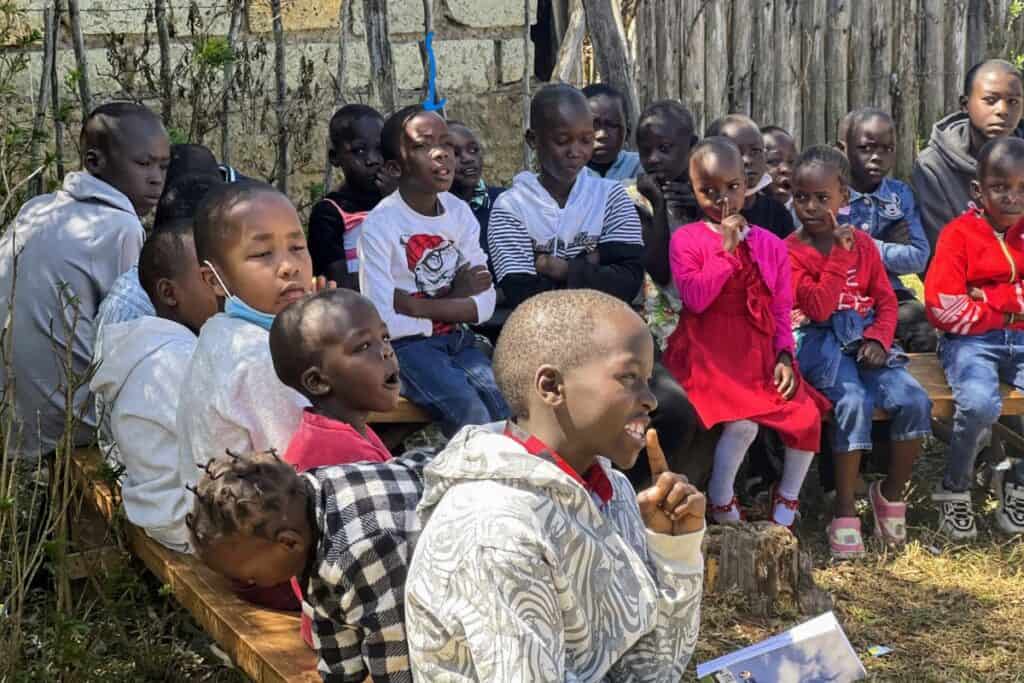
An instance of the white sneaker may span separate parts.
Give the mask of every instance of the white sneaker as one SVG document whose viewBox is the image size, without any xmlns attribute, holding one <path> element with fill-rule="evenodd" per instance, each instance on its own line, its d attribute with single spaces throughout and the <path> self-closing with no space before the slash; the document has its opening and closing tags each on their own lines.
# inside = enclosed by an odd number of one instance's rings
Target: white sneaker
<svg viewBox="0 0 1024 683">
<path fill-rule="evenodd" d="M 1005 461 L 993 469 L 992 484 L 998 503 L 995 515 L 998 528 L 1006 534 L 1014 535 L 1024 533 L 1024 482 L 1018 482 L 1015 473 L 1011 471 L 1011 465 L 1010 461 Z"/>
<path fill-rule="evenodd" d="M 932 499 L 939 507 L 939 531 L 955 541 L 976 539 L 977 534 L 970 492 L 954 492 L 946 490 L 940 485 L 932 495 Z"/>
</svg>

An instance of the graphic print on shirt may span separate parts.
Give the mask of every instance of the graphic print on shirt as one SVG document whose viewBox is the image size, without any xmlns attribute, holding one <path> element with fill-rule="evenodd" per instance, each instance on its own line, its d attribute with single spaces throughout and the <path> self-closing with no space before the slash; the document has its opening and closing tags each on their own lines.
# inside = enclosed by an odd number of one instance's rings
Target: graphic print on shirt
<svg viewBox="0 0 1024 683">
<path fill-rule="evenodd" d="M 844 289 L 840 292 L 837 310 L 853 310 L 865 317 L 874 306 L 874 300 L 870 297 L 859 294 L 860 288 L 857 278 L 857 268 L 849 268 L 847 273 L 847 277 Z"/>
<path fill-rule="evenodd" d="M 882 218 L 889 220 L 896 220 L 904 218 L 904 213 L 902 209 L 900 197 L 897 193 L 892 192 L 888 200 L 879 198 L 879 212 Z"/>
<path fill-rule="evenodd" d="M 972 328 L 982 316 L 982 307 L 969 298 L 967 294 L 952 294 L 939 293 L 939 307 L 931 306 L 931 311 L 937 321 L 948 326 L 953 334 L 969 334 Z"/>
<path fill-rule="evenodd" d="M 565 243 L 556 236 L 543 243 L 533 241 L 533 248 L 534 254 L 548 254 L 567 259 L 575 258 L 581 253 L 591 253 L 597 249 L 599 241 L 599 236 L 579 231 L 571 242 Z"/>
<path fill-rule="evenodd" d="M 401 237 L 401 241 L 405 247 L 408 267 L 413 274 L 418 295 L 432 297 L 445 294 L 450 288 L 462 258 L 454 242 L 438 235 L 424 234 L 415 234 Z"/>
</svg>

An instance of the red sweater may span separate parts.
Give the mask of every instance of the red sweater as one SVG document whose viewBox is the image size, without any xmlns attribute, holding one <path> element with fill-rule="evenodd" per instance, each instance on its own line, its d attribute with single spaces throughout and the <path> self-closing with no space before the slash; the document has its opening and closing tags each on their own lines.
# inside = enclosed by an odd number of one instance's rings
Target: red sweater
<svg viewBox="0 0 1024 683">
<path fill-rule="evenodd" d="M 855 240 L 854 250 L 850 251 L 835 245 L 828 255 L 823 255 L 814 247 L 802 241 L 799 232 L 789 236 L 787 242 L 793 273 L 794 301 L 794 321 L 797 322 L 805 316 L 816 323 L 826 322 L 836 311 L 853 310 L 864 316 L 874 309 L 875 321 L 864 330 L 864 338 L 878 341 L 887 351 L 893 343 L 898 317 L 898 303 L 873 239 L 866 232 L 854 229 L 853 233 Z"/>
<path fill-rule="evenodd" d="M 978 335 L 1005 327 L 1004 313 L 1024 313 L 1024 291 L 1021 280 L 1024 273 L 1024 220 L 1005 233 L 1005 241 L 998 239 L 997 234 L 977 210 L 970 209 L 945 226 L 939 236 L 934 256 L 925 281 L 925 297 L 928 316 L 933 325 L 942 331 L 963 335 Z M 966 294 L 970 288 L 978 288 L 985 294 L 984 301 L 975 301 Z M 1014 324 L 1013 329 L 1024 329 L 1024 324 Z"/>
</svg>

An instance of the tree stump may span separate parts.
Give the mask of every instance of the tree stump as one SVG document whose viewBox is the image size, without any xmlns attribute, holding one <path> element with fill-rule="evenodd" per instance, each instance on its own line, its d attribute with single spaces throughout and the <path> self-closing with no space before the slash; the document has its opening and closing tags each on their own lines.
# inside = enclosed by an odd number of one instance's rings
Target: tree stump
<svg viewBox="0 0 1024 683">
<path fill-rule="evenodd" d="M 704 539 L 705 573 L 705 593 L 709 595 L 737 590 L 744 597 L 745 611 L 757 616 L 773 616 L 782 611 L 796 610 L 805 614 L 816 614 L 831 609 L 832 601 L 828 593 L 816 586 L 812 576 L 810 555 L 800 552 L 798 540 L 788 531 L 770 522 L 755 522 L 733 525 L 709 526 Z"/>
</svg>

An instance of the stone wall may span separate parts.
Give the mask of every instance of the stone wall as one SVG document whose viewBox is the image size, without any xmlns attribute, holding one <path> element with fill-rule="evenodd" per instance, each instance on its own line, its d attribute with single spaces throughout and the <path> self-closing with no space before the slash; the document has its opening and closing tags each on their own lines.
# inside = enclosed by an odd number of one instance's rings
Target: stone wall
<svg viewBox="0 0 1024 683">
<path fill-rule="evenodd" d="M 525 57 L 523 47 L 524 3 L 520 0 L 427 0 L 433 3 L 438 89 L 448 101 L 448 117 L 463 119 L 479 132 L 487 150 L 487 177 L 505 183 L 522 165 L 522 77 Z M 347 61 L 342 92 L 347 102 L 367 102 L 371 75 L 366 45 L 362 0 L 352 0 L 350 22 L 339 31 L 339 0 L 283 0 L 282 19 L 286 37 L 287 117 L 291 140 L 290 194 L 302 206 L 321 191 L 326 155 L 326 125 L 334 109 L 338 39 L 345 40 Z M 220 155 L 223 69 L 215 48 L 224 47 L 230 21 L 230 0 L 169 0 L 174 97 L 169 126 L 175 139 L 203 142 Z M 95 102 L 129 94 L 159 109 L 159 50 L 151 0 L 80 0 L 91 83 Z M 231 161 L 241 172 L 269 178 L 275 171 L 274 48 L 269 0 L 246 0 L 233 63 L 235 74 L 230 88 L 228 126 Z M 423 100 L 424 73 L 418 43 L 424 36 L 424 0 L 389 0 L 389 27 L 401 104 Z M 74 73 L 75 60 L 65 27 L 58 52 L 59 78 L 63 81 Z M 38 88 L 42 59 L 37 52 L 19 90 L 27 95 Z M 43 0 L 20 0 L 30 24 L 41 29 Z M 72 80 L 63 84 L 61 98 L 77 105 Z M 70 132 L 76 130 L 79 110 L 72 108 Z M 74 153 L 74 135 L 67 135 L 69 157 Z M 530 0 L 531 23 L 535 22 L 536 0 Z"/>
</svg>

